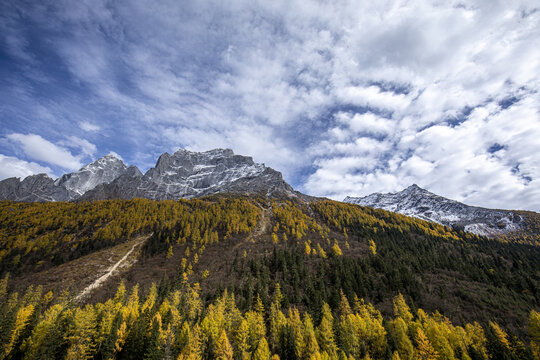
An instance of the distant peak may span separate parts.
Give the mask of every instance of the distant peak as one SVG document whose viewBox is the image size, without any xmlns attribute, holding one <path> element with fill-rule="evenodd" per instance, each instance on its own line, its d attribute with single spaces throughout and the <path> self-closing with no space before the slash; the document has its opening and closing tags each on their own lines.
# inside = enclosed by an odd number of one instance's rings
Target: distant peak
<svg viewBox="0 0 540 360">
<path fill-rule="evenodd" d="M 420 187 L 416 184 L 413 184 L 403 190 L 403 192 L 426 192 L 428 191 Z"/>
<path fill-rule="evenodd" d="M 106 155 L 101 158 L 102 159 L 113 159 L 122 160 L 117 154 L 113 153 L 110 153 Z"/>
<path fill-rule="evenodd" d="M 86 166 L 94 165 L 98 165 L 107 162 L 119 162 L 123 164 L 123 162 L 121 158 L 119 158 L 119 156 L 113 153 L 111 153 L 101 157 Z"/>
<path fill-rule="evenodd" d="M 95 171 L 92 169 L 101 168 L 127 168 L 122 159 L 120 159 L 117 155 L 113 154 L 108 154 L 103 156 L 92 162 L 82 167 L 79 171 Z"/>
<path fill-rule="evenodd" d="M 51 178 L 48 174 L 44 173 L 40 173 L 36 174 L 30 175 L 25 178 L 25 180 L 28 179 L 39 179 L 37 178 L 51 179 Z"/>
<path fill-rule="evenodd" d="M 104 156 L 99 159 L 98 160 L 98 161 L 102 160 L 103 161 L 118 161 L 123 163 L 123 159 L 117 154 L 113 153 L 110 153 Z"/>
</svg>

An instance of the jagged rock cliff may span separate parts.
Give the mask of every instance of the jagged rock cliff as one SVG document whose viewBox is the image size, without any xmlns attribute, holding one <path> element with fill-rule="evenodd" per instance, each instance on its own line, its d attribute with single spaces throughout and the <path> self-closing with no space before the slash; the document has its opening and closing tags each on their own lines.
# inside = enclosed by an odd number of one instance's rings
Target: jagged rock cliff
<svg viewBox="0 0 540 360">
<path fill-rule="evenodd" d="M 158 200 L 169 199 L 192 198 L 211 194 L 228 192 L 247 194 L 259 194 L 271 197 L 296 196 L 301 195 L 283 180 L 281 173 L 262 164 L 255 163 L 251 157 L 234 154 L 231 149 L 216 149 L 204 152 L 193 152 L 185 150 L 179 150 L 172 154 L 165 153 L 160 156 L 155 166 L 143 175 L 136 166 L 126 167 L 122 160 L 113 155 L 108 155 L 101 158 L 75 172 L 63 175 L 55 181 L 45 174 L 33 175 L 22 180 L 15 178 L 6 179 L 0 182 L 0 199 L 19 201 L 57 201 L 90 200 L 119 198 L 128 199 L 136 197 Z"/>
</svg>

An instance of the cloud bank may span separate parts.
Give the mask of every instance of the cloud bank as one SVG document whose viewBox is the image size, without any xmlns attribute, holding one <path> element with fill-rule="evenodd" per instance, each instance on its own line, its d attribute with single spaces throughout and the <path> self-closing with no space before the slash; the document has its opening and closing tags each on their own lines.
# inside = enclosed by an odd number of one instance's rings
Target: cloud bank
<svg viewBox="0 0 540 360">
<path fill-rule="evenodd" d="M 185 2 L 136 0 L 128 3 L 43 1 L 21 5 L 16 2 L 1 4 L 0 29 L 1 48 L 0 121 L 2 126 L 0 154 L 53 167 L 54 172 L 78 167 L 85 161 L 113 151 L 144 170 L 152 165 L 159 154 L 182 147 L 197 151 L 226 146 L 284 172 L 285 179 L 302 192 L 341 200 L 344 196 L 401 190 L 412 182 L 441 195 L 478 206 L 540 210 L 540 47 L 540 8 L 535 1 L 498 1 L 444 2 L 404 1 L 362 2 L 279 1 Z"/>
</svg>

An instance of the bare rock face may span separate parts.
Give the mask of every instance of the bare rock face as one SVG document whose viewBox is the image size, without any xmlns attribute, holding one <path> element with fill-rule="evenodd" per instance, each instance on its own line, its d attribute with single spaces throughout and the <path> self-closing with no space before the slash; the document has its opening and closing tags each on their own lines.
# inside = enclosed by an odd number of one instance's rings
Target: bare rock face
<svg viewBox="0 0 540 360">
<path fill-rule="evenodd" d="M 127 168 L 124 163 L 120 159 L 113 155 L 107 155 L 87 165 L 76 172 L 63 175 L 63 176 L 55 181 L 55 185 L 66 188 L 70 194 L 69 200 L 77 199 L 88 191 L 93 189 L 97 186 L 104 183 L 110 183 L 120 176 L 127 172 Z"/>
<path fill-rule="evenodd" d="M 19 190 L 21 182 L 19 178 L 11 177 L 13 178 L 8 178 L 0 181 L 0 199 L 5 200 L 9 200 L 16 201 L 19 197 Z"/>
<path fill-rule="evenodd" d="M 456 226 L 478 235 L 489 236 L 496 236 L 520 230 L 524 221 L 523 216 L 512 210 L 497 210 L 471 206 L 449 199 L 442 197 L 421 188 L 414 184 L 400 192 L 383 194 L 379 193 L 374 193 L 364 197 L 346 197 L 343 201 L 345 202 L 387 210 L 449 226 Z"/>
<path fill-rule="evenodd" d="M 0 182 L 0 200 L 5 199 L 17 201 L 69 201 L 82 200 L 146 198 L 154 200 L 192 198 L 211 194 L 227 192 L 245 194 L 257 194 L 273 197 L 295 197 L 301 195 L 293 190 L 283 179 L 281 173 L 261 164 L 255 163 L 251 157 L 236 155 L 229 149 L 215 149 L 204 152 L 193 152 L 185 150 L 179 150 L 173 154 L 164 153 L 159 158 L 155 167 L 150 169 L 143 175 L 136 166 L 127 167 L 122 161 L 113 155 L 107 155 L 73 173 L 66 174 L 54 181 L 45 174 L 30 176 L 22 181 L 16 178 L 6 179 Z"/>
<path fill-rule="evenodd" d="M 68 201 L 80 198 L 83 194 L 101 184 L 111 182 L 120 176 L 127 173 L 128 170 L 122 161 L 113 155 L 107 155 L 84 167 L 76 172 L 65 174 L 55 181 L 45 174 L 41 174 L 29 176 L 21 181 L 17 178 L 12 178 L 6 179 L 0 182 L 0 200 L 4 199 L 16 201 L 41 202 L 52 201 Z"/>
<path fill-rule="evenodd" d="M 69 192 L 64 188 L 55 186 L 54 180 L 45 174 L 39 174 L 35 175 L 29 176 L 22 181 L 17 178 L 12 178 L 6 179 L 0 182 L 0 199 L 16 201 L 38 202 L 59 201 L 66 201 L 69 197 Z"/>
<path fill-rule="evenodd" d="M 86 194 L 81 199 L 86 200 L 100 199 L 114 197 L 127 199 L 137 197 L 158 200 L 170 199 L 191 198 L 212 194 L 227 192 L 249 194 L 260 194 L 272 197 L 291 196 L 296 196 L 295 192 L 283 179 L 280 173 L 262 164 L 255 163 L 251 157 L 236 155 L 229 149 L 216 149 L 204 152 L 193 152 L 185 150 L 179 150 L 172 155 L 167 153 L 162 154 L 158 160 L 155 167 L 150 169 L 145 175 L 134 177 L 121 176 L 110 184 L 105 184 Z"/>
<path fill-rule="evenodd" d="M 110 183 L 100 184 L 93 189 L 87 192 L 77 200 L 84 201 L 115 199 L 132 199 L 134 191 L 139 185 L 143 175 L 138 168 L 134 166 L 130 166 L 126 172 Z"/>
</svg>

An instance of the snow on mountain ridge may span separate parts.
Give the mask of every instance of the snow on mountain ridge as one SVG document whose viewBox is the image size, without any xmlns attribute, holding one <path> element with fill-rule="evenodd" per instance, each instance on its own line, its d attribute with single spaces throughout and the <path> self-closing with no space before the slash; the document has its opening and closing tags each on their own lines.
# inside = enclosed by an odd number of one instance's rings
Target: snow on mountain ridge
<svg viewBox="0 0 540 360">
<path fill-rule="evenodd" d="M 23 180 L 12 178 L 0 181 L 0 199 L 19 201 L 64 201 L 120 198 L 129 199 L 136 197 L 158 200 L 188 198 L 223 192 L 230 192 L 247 194 L 262 193 L 272 196 L 297 196 L 296 192 L 283 179 L 281 173 L 259 163 L 255 163 L 251 157 L 234 154 L 231 149 L 216 149 L 204 152 L 197 152 L 181 149 L 172 154 L 163 153 L 156 162 L 156 166 L 148 170 L 144 175 L 134 166 L 127 167 L 119 157 L 111 153 L 83 167 L 78 171 L 63 175 L 55 181 L 44 175 L 34 175 Z"/>
<path fill-rule="evenodd" d="M 118 157 L 112 154 L 109 154 L 83 167 L 77 171 L 63 175 L 59 178 L 55 180 L 51 179 L 47 174 L 39 174 L 28 176 L 22 180 L 18 178 L 11 178 L 0 181 L 0 200 L 6 199 L 16 201 L 44 202 L 49 201 L 70 201 L 78 198 L 83 194 L 101 184 L 110 183 L 123 174 L 128 173 L 132 176 L 136 176 L 141 173 L 138 169 L 131 167 L 128 169 Z"/>
<path fill-rule="evenodd" d="M 100 158 L 93 162 L 85 166 L 76 172 L 66 174 L 55 181 L 55 185 L 65 187 L 70 193 L 70 200 L 80 196 L 99 185 L 105 183 L 110 183 L 127 171 L 127 167 L 119 158 L 112 154 L 110 154 Z"/>
<path fill-rule="evenodd" d="M 448 199 L 430 192 L 414 184 L 399 192 L 382 194 L 378 193 L 371 194 L 364 197 L 346 197 L 343 201 L 345 202 L 387 210 L 449 226 L 459 226 L 465 230 L 479 235 L 494 236 L 503 234 L 521 229 L 522 217 L 513 211 L 488 209 L 479 207 L 469 206 L 454 200 Z"/>
<path fill-rule="evenodd" d="M 155 167 L 148 170 L 137 186 L 132 195 L 127 193 L 122 196 L 138 196 L 156 199 L 163 199 L 190 198 L 218 192 L 229 191 L 251 193 L 256 187 L 281 188 L 286 194 L 295 192 L 283 180 L 280 173 L 270 169 L 263 164 L 255 163 L 251 157 L 234 154 L 231 149 L 216 149 L 204 152 L 194 152 L 187 150 L 181 149 L 172 154 L 165 153 L 159 157 Z M 241 182 L 257 181 L 257 186 L 240 185 Z M 263 176 L 271 173 L 271 178 Z"/>
</svg>

